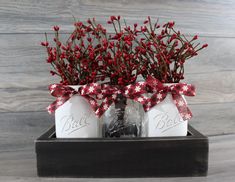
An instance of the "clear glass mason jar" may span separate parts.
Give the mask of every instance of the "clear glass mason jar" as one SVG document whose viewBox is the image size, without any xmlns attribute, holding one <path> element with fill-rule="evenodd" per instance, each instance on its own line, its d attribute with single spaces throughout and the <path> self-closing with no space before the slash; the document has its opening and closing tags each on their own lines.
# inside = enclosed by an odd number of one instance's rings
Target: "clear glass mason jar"
<svg viewBox="0 0 235 182">
<path fill-rule="evenodd" d="M 103 137 L 139 137 L 141 136 L 142 124 L 141 126 L 143 114 L 142 116 L 140 110 L 142 109 L 143 111 L 142 105 L 139 103 L 129 99 L 120 94 L 119 94 L 117 98 L 117 102 L 111 105 L 108 110 L 104 113 L 103 120 Z"/>
</svg>

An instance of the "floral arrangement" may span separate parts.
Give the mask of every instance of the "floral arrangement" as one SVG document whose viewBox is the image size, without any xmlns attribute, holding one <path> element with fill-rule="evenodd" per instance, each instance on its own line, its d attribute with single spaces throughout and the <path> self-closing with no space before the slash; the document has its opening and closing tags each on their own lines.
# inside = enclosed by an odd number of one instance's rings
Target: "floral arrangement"
<svg viewBox="0 0 235 182">
<path fill-rule="evenodd" d="M 130 27 L 124 19 L 124 25 L 122 25 L 120 16 L 111 16 L 106 24 L 113 24 L 114 34 L 109 34 L 104 26 L 97 23 L 95 18 L 86 20 L 88 22 L 81 22 L 79 21 L 74 23 L 75 29 L 69 37 L 67 41 L 63 43 L 60 39 L 58 26 L 54 26 L 55 35 L 54 39 L 55 45 L 49 45 L 46 35 L 46 42 L 42 42 L 41 45 L 45 46 L 48 54 L 47 61 L 54 68 L 49 72 L 53 75 L 58 75 L 61 79 L 61 83 L 65 85 L 83 85 L 89 83 L 100 81 L 105 81 L 112 85 L 126 85 L 135 83 L 138 76 L 142 76 L 146 79 L 150 75 L 156 78 L 163 83 L 176 83 L 184 78 L 184 65 L 187 59 L 191 58 L 197 55 L 199 51 L 208 46 L 207 44 L 200 46 L 200 43 L 194 43 L 198 38 L 197 34 L 190 39 L 185 37 L 180 31 L 174 29 L 175 22 L 169 22 L 160 27 L 157 21 L 153 23 L 149 16 L 140 27 L 137 23 Z"/>
<path fill-rule="evenodd" d="M 168 22 L 160 26 L 159 21 L 153 22 L 149 16 L 141 25 L 136 24 L 129 26 L 124 19 L 122 23 L 121 16 L 111 16 L 106 23 L 113 26 L 114 33 L 108 33 L 106 28 L 94 19 L 89 19 L 85 22 L 79 21 L 74 23 L 74 30 L 65 42 L 60 38 L 58 26 L 54 26 L 55 37 L 54 38 L 54 44 L 49 44 L 48 39 L 46 34 L 46 41 L 41 43 L 46 49 L 48 55 L 47 61 L 52 67 L 51 74 L 59 76 L 61 79 L 60 84 L 55 84 L 49 87 L 51 94 L 58 99 L 48 107 L 49 114 L 53 112 L 74 95 L 78 94 L 88 100 L 96 115 L 99 117 L 108 110 L 113 103 L 115 108 L 114 116 L 106 128 L 105 136 L 112 137 L 118 137 L 125 135 L 138 136 L 139 125 L 135 123 L 127 123 L 125 117 L 125 112 L 128 99 L 141 103 L 146 113 L 148 111 L 164 100 L 167 96 L 168 92 L 172 93 L 172 98 L 183 120 L 191 119 L 192 115 L 182 95 L 191 96 L 195 96 L 195 88 L 191 84 L 179 83 L 184 77 L 184 65 L 187 60 L 198 55 L 198 52 L 208 46 L 207 44 L 200 45 L 197 41 L 198 35 L 188 38 L 179 31 L 174 28 L 175 22 Z M 78 91 L 70 87 L 72 85 L 80 85 Z M 164 83 L 176 83 L 175 85 L 169 86 L 164 86 Z M 142 82 L 136 82 L 141 76 L 145 80 Z M 141 120 L 140 117 L 132 120 L 136 121 Z M 150 92 L 150 97 L 145 96 L 149 94 Z"/>
</svg>

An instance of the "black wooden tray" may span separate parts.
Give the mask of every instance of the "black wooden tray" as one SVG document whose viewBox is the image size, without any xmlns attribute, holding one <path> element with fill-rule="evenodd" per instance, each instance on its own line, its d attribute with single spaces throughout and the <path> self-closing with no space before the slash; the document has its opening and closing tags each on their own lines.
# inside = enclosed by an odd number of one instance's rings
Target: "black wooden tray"
<svg viewBox="0 0 235 182">
<path fill-rule="evenodd" d="M 55 128 L 53 126 L 35 141 L 36 149 L 38 176 L 57 177 L 110 177 L 165 177 L 188 176 L 206 176 L 208 168 L 208 138 L 190 126 L 189 125 L 188 136 L 182 137 L 162 137 L 140 138 L 120 138 L 116 139 L 110 138 L 69 139 L 59 139 L 55 138 Z"/>
</svg>

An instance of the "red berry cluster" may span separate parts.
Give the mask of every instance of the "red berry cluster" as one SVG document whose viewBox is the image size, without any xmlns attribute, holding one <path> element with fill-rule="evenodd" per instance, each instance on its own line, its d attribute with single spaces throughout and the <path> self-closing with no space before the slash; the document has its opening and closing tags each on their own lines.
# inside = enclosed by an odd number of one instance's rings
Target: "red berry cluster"
<svg viewBox="0 0 235 182">
<path fill-rule="evenodd" d="M 205 44 L 199 47 L 200 43 L 194 43 L 198 38 L 197 34 L 190 39 L 187 39 L 180 31 L 176 31 L 174 28 L 175 22 L 169 22 L 165 24 L 161 27 L 158 23 L 158 21 L 153 24 L 149 16 L 144 22 L 144 26 L 142 26 L 140 31 L 144 38 L 140 41 L 142 46 L 143 52 L 141 56 L 140 60 L 143 59 L 147 62 L 146 69 L 142 75 L 145 79 L 149 75 L 151 75 L 158 79 L 163 83 L 176 83 L 183 79 L 184 79 L 184 64 L 186 60 L 195 56 L 198 55 L 198 51 L 208 46 L 208 44 Z"/>
<path fill-rule="evenodd" d="M 190 40 L 174 29 L 174 22 L 167 22 L 161 29 L 157 21 L 153 25 L 149 16 L 142 26 L 135 24 L 132 27 L 127 25 L 124 19 L 124 26 L 121 25 L 120 16 L 111 16 L 107 23 L 113 25 L 114 34 L 108 34 L 106 29 L 102 25 L 97 23 L 95 19 L 88 19 L 87 22 L 78 22 L 74 23 L 75 29 L 71 34 L 66 42 L 62 43 L 59 36 L 59 26 L 54 26 L 55 37 L 54 40 L 54 46 L 50 46 L 46 38 L 46 42 L 42 42 L 41 45 L 46 47 L 48 55 L 47 62 L 51 64 L 53 68 L 51 75 L 57 75 L 61 77 L 61 83 L 67 85 L 80 85 L 105 80 L 111 84 L 116 85 L 127 85 L 135 82 L 138 76 L 142 76 L 146 78 L 151 75 L 163 82 L 179 82 L 183 77 L 185 60 L 197 55 L 197 52 L 208 46 L 205 44 L 199 48 L 199 43 L 194 46 L 194 41 L 199 37 L 195 36 Z"/>
</svg>

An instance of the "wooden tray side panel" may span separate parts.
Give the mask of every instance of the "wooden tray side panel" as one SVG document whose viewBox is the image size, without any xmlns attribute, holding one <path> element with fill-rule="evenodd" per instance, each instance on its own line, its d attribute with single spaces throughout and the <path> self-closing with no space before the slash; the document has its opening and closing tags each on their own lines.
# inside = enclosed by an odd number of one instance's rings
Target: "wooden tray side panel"
<svg viewBox="0 0 235 182">
<path fill-rule="evenodd" d="M 104 140 L 100 139 L 92 140 L 80 140 L 70 140 L 44 139 L 36 141 L 37 164 L 39 176 L 70 177 L 162 177 L 185 176 L 203 176 L 207 175 L 208 165 L 208 139 L 200 135 L 195 132 L 195 135 L 189 139 L 186 137 L 177 137 L 166 139 L 155 138 L 140 140 Z M 43 135 L 47 137 L 51 135 Z"/>
</svg>

